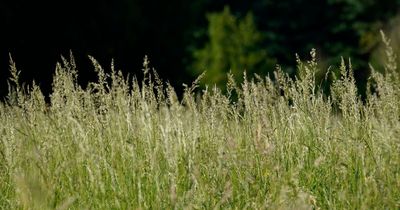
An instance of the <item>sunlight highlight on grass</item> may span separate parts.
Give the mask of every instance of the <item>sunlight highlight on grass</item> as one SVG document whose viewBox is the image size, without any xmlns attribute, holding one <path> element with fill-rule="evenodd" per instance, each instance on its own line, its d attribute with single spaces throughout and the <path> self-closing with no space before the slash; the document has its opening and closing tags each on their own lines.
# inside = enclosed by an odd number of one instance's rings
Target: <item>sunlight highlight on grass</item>
<svg viewBox="0 0 400 210">
<path fill-rule="evenodd" d="M 180 101 L 172 87 L 161 80 L 156 73 L 151 71 L 146 57 L 144 64 L 144 81 L 138 81 L 134 78 L 126 78 L 112 66 L 110 73 L 106 73 L 94 58 L 90 58 L 98 75 L 98 81 L 84 89 L 77 84 L 78 72 L 72 56 L 57 65 L 50 104 L 46 104 L 39 87 L 34 84 L 29 88 L 21 86 L 18 81 L 18 71 L 11 59 L 10 93 L 6 102 L 0 104 L 0 209 L 266 209 L 400 209 L 400 83 L 398 69 L 388 62 L 385 75 L 373 70 L 365 102 L 359 98 L 350 62 L 343 60 L 340 70 L 341 75 L 332 85 L 329 93 L 323 93 L 315 80 L 315 74 L 319 71 L 313 50 L 310 61 L 303 62 L 298 58 L 299 78 L 291 79 L 278 67 L 273 80 L 268 77 L 249 80 L 246 75 L 242 84 L 229 80 L 226 94 L 215 88 L 207 88 L 195 93 L 198 81 L 187 87 Z M 386 54 L 392 56 L 389 47 Z"/>
</svg>

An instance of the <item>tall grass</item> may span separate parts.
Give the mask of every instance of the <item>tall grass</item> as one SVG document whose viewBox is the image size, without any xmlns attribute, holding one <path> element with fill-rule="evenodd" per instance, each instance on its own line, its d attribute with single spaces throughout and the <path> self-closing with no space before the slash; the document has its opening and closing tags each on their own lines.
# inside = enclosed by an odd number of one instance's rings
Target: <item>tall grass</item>
<svg viewBox="0 0 400 210">
<path fill-rule="evenodd" d="M 109 74 L 91 57 L 99 79 L 84 89 L 77 84 L 78 73 L 72 56 L 58 64 L 55 72 L 50 104 L 46 103 L 40 89 L 34 84 L 29 88 L 20 86 L 15 64 L 11 62 L 10 94 L 6 102 L 0 104 L 0 209 L 245 209 L 399 209 L 400 205 L 400 80 L 392 50 L 389 46 L 387 52 L 388 58 L 384 75 L 374 70 L 371 77 L 366 100 L 362 102 L 358 96 L 350 62 L 342 61 L 340 78 L 333 83 L 330 94 L 323 93 L 315 79 L 315 74 L 319 71 L 315 56 L 315 51 L 311 51 L 311 60 L 306 62 L 298 60 L 298 77 L 292 80 L 277 67 L 273 80 L 268 77 L 250 80 L 245 77 L 243 84 L 238 84 L 230 78 L 226 95 L 216 88 L 206 88 L 196 95 L 197 81 L 186 88 L 180 101 L 173 88 L 160 80 L 156 73 L 150 70 L 148 60 L 144 62 L 144 80 L 127 79 L 112 66 Z"/>
</svg>

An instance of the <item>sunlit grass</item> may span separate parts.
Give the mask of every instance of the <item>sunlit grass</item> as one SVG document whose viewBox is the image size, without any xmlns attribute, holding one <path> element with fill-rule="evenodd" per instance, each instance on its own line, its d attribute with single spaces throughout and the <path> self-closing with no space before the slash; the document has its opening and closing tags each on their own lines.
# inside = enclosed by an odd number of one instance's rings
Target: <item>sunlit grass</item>
<svg viewBox="0 0 400 210">
<path fill-rule="evenodd" d="M 330 94 L 322 93 L 314 79 L 318 68 L 313 50 L 309 62 L 298 61 L 298 78 L 292 79 L 285 75 L 278 67 L 273 80 L 268 78 L 245 79 L 241 85 L 231 79 L 227 85 L 227 93 L 207 88 L 196 94 L 197 81 L 187 87 L 180 101 L 171 86 L 162 82 L 155 72 L 150 71 L 147 58 L 144 63 L 144 80 L 126 79 L 112 67 L 108 75 L 92 57 L 99 80 L 84 89 L 77 84 L 77 71 L 73 58 L 63 60 L 57 67 L 50 104 L 46 104 L 43 95 L 38 87 L 24 88 L 18 83 L 18 71 L 11 61 L 11 91 L 6 103 L 0 104 L 0 209 L 244 209 L 400 209 L 400 79 L 389 47 L 387 53 L 389 57 L 384 74 L 373 71 L 366 101 L 361 101 L 358 96 L 350 64 L 341 63 L 341 77 L 333 83 Z"/>
</svg>

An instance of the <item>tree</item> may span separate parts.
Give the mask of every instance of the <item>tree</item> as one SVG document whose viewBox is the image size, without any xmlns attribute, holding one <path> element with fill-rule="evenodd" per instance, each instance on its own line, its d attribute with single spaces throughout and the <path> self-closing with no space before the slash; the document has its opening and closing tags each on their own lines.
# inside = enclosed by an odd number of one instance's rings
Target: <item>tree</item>
<svg viewBox="0 0 400 210">
<path fill-rule="evenodd" d="M 236 80 L 240 80 L 243 76 L 243 71 L 247 71 L 251 76 L 253 72 L 263 74 L 273 70 L 274 60 L 268 57 L 266 50 L 259 45 L 263 38 L 262 33 L 257 30 L 252 14 L 248 13 L 243 19 L 239 19 L 231 14 L 229 7 L 225 7 L 223 11 L 219 13 L 212 13 L 207 16 L 209 22 L 208 29 L 208 41 L 202 49 L 198 49 L 193 52 L 194 62 L 192 66 L 197 74 L 206 70 L 207 72 L 203 82 L 210 84 L 215 84 L 221 88 L 224 88 L 227 78 L 227 74 L 230 70 Z"/>
</svg>

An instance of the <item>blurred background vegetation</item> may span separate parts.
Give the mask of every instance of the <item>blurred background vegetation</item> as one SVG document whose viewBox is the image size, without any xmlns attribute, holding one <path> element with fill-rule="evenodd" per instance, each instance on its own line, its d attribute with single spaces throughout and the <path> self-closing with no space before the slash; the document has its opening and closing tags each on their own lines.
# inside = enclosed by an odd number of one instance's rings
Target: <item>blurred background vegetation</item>
<svg viewBox="0 0 400 210">
<path fill-rule="evenodd" d="M 13 56 L 18 68 L 22 71 L 21 78 L 28 83 L 34 79 L 41 86 L 45 93 L 49 93 L 56 62 L 60 60 L 60 55 L 68 56 L 70 49 L 76 58 L 80 76 L 80 81 L 83 85 L 94 78 L 95 74 L 87 56 L 92 54 L 104 67 L 109 66 L 113 57 L 117 68 L 122 70 L 127 74 L 140 76 L 142 62 L 145 55 L 149 56 L 153 67 L 179 91 L 183 83 L 191 83 L 202 71 L 208 71 L 202 83 L 221 86 L 226 82 L 226 73 L 231 72 L 236 79 L 240 80 L 245 69 L 249 76 L 253 73 L 264 75 L 273 72 L 275 64 L 280 64 L 284 71 L 296 76 L 296 52 L 303 59 L 308 59 L 310 50 L 315 47 L 322 70 L 329 68 L 335 73 L 341 56 L 352 58 L 356 78 L 362 91 L 369 74 L 369 64 L 379 67 L 382 51 L 379 30 L 383 30 L 392 40 L 393 47 L 398 50 L 400 45 L 400 0 L 284 0 L 280 1 L 264 0 L 243 1 L 235 0 L 201 0 L 191 1 L 181 0 L 161 1 L 135 0 L 57 1 L 49 2 L 14 0 L 0 2 L 0 24 L 2 35 L 0 42 L 0 96 L 7 95 L 7 85 L 9 52 Z"/>
</svg>

